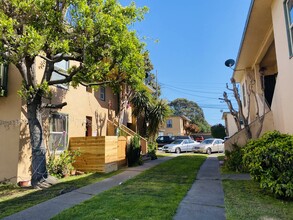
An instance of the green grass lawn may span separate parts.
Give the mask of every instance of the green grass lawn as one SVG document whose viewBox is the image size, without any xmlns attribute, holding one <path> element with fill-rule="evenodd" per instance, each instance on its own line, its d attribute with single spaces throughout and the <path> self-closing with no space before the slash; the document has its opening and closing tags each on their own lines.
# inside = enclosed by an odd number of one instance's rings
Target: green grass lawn
<svg viewBox="0 0 293 220">
<path fill-rule="evenodd" d="M 219 161 L 224 161 L 225 157 L 225 155 L 219 155 L 218 158 Z"/>
<path fill-rule="evenodd" d="M 293 201 L 285 201 L 279 200 L 275 198 L 271 195 L 265 194 L 259 187 L 257 182 L 251 181 L 243 181 L 227 180 L 223 180 L 223 184 L 225 196 L 225 204 L 226 214 L 227 220 L 266 220 L 264 219 L 271 220 L 279 219 L 282 220 L 288 220 L 293 219 Z"/>
<path fill-rule="evenodd" d="M 0 184 L 0 219 L 4 217 L 15 213 L 48 200 L 57 196 L 60 195 L 60 192 L 74 189 L 79 188 L 86 185 L 100 181 L 104 179 L 112 176 L 121 172 L 122 170 L 107 174 L 100 174 L 96 173 L 92 174 L 87 174 L 79 176 L 74 176 L 62 179 L 61 179 L 59 183 L 51 187 L 46 189 L 40 190 L 29 188 L 21 188 L 15 185 L 9 184 Z"/>
<path fill-rule="evenodd" d="M 66 210 L 52 219 L 112 219 L 172 219 L 176 211 L 179 204 L 190 188 L 196 177 L 198 169 L 207 157 L 203 155 L 183 155 L 185 156 L 174 157 L 174 158 L 146 171 L 122 184 L 96 196 L 92 199 L 88 200 L 81 204 L 67 210 Z"/>
</svg>

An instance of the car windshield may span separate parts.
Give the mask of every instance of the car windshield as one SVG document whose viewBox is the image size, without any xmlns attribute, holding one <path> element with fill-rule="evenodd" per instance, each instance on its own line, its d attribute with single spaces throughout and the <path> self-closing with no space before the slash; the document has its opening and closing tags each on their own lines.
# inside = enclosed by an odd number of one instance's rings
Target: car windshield
<svg viewBox="0 0 293 220">
<path fill-rule="evenodd" d="M 176 140 L 171 143 L 173 144 L 180 144 L 184 141 L 182 140 Z"/>
<path fill-rule="evenodd" d="M 203 141 L 202 144 L 212 144 L 214 140 L 212 139 L 207 139 Z"/>
</svg>

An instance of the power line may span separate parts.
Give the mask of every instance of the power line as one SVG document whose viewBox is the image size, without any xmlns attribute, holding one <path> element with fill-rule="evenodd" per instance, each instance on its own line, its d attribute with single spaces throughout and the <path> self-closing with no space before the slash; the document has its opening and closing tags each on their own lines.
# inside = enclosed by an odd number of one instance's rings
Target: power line
<svg viewBox="0 0 293 220">
<path fill-rule="evenodd" d="M 222 97 L 222 93 L 224 90 L 220 92 L 211 92 L 204 90 L 195 90 L 183 88 L 178 87 L 166 84 L 161 84 L 163 85 L 162 88 L 174 89 L 175 91 L 175 89 L 184 91 L 188 91 L 193 92 L 198 94 L 199 93 L 207 94 L 211 94 L 220 95 L 218 96 Z M 234 95 L 230 92 L 226 93 L 229 95 Z M 191 94 L 197 96 L 199 95 Z M 211 97 L 206 97 L 209 98 L 213 98 Z M 189 94 L 191 95 L 190 92 Z"/>
<path fill-rule="evenodd" d="M 209 97 L 205 96 L 201 96 L 189 93 L 184 92 L 179 90 L 175 88 L 170 87 L 166 87 L 164 88 L 172 90 L 185 94 L 190 95 L 195 97 L 204 98 L 218 100 L 218 98 Z"/>
<path fill-rule="evenodd" d="M 207 91 L 207 88 L 204 89 L 206 90 L 196 90 L 184 88 L 174 86 L 169 84 L 161 83 L 161 85 L 168 87 L 170 87 L 182 90 L 194 92 L 198 93 L 213 94 L 218 94 L 223 92 L 224 91 L 216 92 L 211 92 Z"/>
<path fill-rule="evenodd" d="M 227 106 L 226 107 L 224 103 L 223 102 L 223 107 L 222 105 L 210 104 L 198 104 L 200 107 L 204 109 L 214 109 L 229 110 Z M 219 98 L 208 97 L 195 95 L 190 93 L 183 92 L 175 88 L 166 87 L 166 89 L 169 89 L 173 91 L 179 92 L 181 94 L 186 94 L 191 96 L 196 97 L 204 98 L 208 100 L 216 100 L 220 101 Z M 198 103 L 198 101 L 196 102 Z"/>
</svg>

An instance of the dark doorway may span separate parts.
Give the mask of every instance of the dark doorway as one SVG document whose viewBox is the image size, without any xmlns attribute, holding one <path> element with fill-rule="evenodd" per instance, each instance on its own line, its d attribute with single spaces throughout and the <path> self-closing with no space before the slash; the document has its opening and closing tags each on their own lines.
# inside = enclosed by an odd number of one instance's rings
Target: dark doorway
<svg viewBox="0 0 293 220">
<path fill-rule="evenodd" d="M 92 136 L 92 117 L 86 116 L 86 134 L 84 135 L 88 136 Z"/>
<path fill-rule="evenodd" d="M 276 76 L 277 74 L 273 75 L 264 76 L 265 95 L 266 100 L 268 105 L 269 105 L 270 108 L 271 106 L 273 97 L 275 88 L 276 80 Z"/>
</svg>

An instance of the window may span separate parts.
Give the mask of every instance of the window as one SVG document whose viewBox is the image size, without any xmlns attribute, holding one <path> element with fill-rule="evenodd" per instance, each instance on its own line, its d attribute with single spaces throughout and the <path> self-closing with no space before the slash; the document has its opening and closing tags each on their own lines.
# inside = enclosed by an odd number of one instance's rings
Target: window
<svg viewBox="0 0 293 220">
<path fill-rule="evenodd" d="M 105 87 L 101 86 L 100 89 L 100 99 L 103 101 L 105 101 Z"/>
<path fill-rule="evenodd" d="M 215 144 L 222 144 L 222 141 L 220 140 L 216 140 Z"/>
<path fill-rule="evenodd" d="M 293 21 L 293 0 L 285 0 L 284 2 L 285 14 L 285 18 L 287 26 L 288 43 L 289 45 L 289 54 L 291 58 L 293 54 Z"/>
<path fill-rule="evenodd" d="M 66 74 L 68 69 L 69 69 L 69 62 L 64 60 L 61 61 L 57 63 L 55 63 L 54 68 L 55 70 L 59 70 L 58 71 Z M 65 79 L 65 76 L 63 76 L 54 71 L 52 74 L 51 79 L 52 80 L 56 80 Z M 56 86 L 64 89 L 68 89 L 68 87 L 69 87 L 67 83 L 63 83 L 65 84 L 57 84 Z"/>
<path fill-rule="evenodd" d="M 67 148 L 68 136 L 68 115 L 64 114 L 57 113 L 53 113 L 50 118 L 50 125 L 49 144 L 49 148 L 51 152 L 61 152 Z"/>
<path fill-rule="evenodd" d="M 169 119 L 167 121 L 167 126 L 165 127 L 169 128 L 172 128 L 172 121 L 173 120 Z"/>
<path fill-rule="evenodd" d="M 188 140 L 184 140 L 183 143 L 184 144 L 188 144 L 190 142 Z"/>
<path fill-rule="evenodd" d="M 160 131 L 159 130 L 158 136 L 163 136 L 164 134 L 164 132 Z"/>
<path fill-rule="evenodd" d="M 3 96 L 7 96 L 7 92 L 8 76 L 8 65 L 6 64 L 0 64 L 0 97 Z"/>
</svg>

